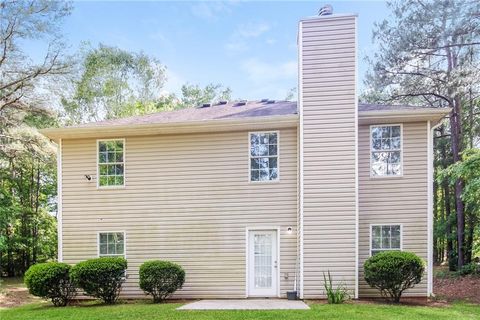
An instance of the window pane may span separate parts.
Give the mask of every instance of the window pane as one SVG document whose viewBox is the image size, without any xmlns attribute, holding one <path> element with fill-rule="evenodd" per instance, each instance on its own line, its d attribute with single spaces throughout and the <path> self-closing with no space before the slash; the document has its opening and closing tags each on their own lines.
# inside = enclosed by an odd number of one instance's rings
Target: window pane
<svg viewBox="0 0 480 320">
<path fill-rule="evenodd" d="M 99 251 L 100 255 L 106 255 L 107 253 L 107 244 L 100 244 Z"/>
<path fill-rule="evenodd" d="M 259 180 L 262 181 L 269 180 L 269 170 L 267 169 L 260 169 L 259 172 Z"/>
<path fill-rule="evenodd" d="M 116 254 L 124 254 L 124 246 L 123 241 L 122 243 L 118 243 L 116 246 Z"/>
<path fill-rule="evenodd" d="M 391 241 L 391 248 L 394 249 L 400 249 L 401 245 L 400 242 L 401 244 L 400 226 L 398 225 L 391 227 L 391 232 L 392 236 Z"/>
<path fill-rule="evenodd" d="M 277 159 L 276 157 L 273 157 L 269 158 L 269 168 L 277 168 Z"/>
<path fill-rule="evenodd" d="M 106 147 L 106 143 L 104 142 L 99 142 L 99 151 L 102 152 L 106 151 L 107 150 Z"/>
<path fill-rule="evenodd" d="M 392 137 L 396 137 L 400 138 L 401 134 L 401 127 L 399 126 L 394 126 L 392 127 L 391 128 L 391 135 Z"/>
<path fill-rule="evenodd" d="M 123 171 L 124 165 L 122 164 L 117 164 L 119 165 L 115 165 L 115 170 L 114 170 L 116 175 L 123 175 Z"/>
<path fill-rule="evenodd" d="M 104 176 L 101 176 L 99 182 L 99 186 L 107 186 L 108 184 L 108 177 Z"/>
<path fill-rule="evenodd" d="M 99 242 L 102 243 L 107 243 L 107 234 L 105 233 L 101 233 L 100 235 Z"/>
<path fill-rule="evenodd" d="M 114 243 L 110 243 L 108 244 L 107 253 L 110 254 L 114 254 L 116 253 L 115 249 L 115 245 Z"/>
<path fill-rule="evenodd" d="M 277 155 L 277 146 L 275 145 L 269 145 L 269 155 L 273 156 Z"/>
<path fill-rule="evenodd" d="M 254 158 L 252 158 L 250 159 L 251 165 L 251 169 L 259 169 L 259 163 L 258 159 Z"/>
<path fill-rule="evenodd" d="M 268 168 L 269 166 L 269 158 L 258 158 L 256 159 L 259 165 L 260 170 L 261 169 L 264 168 Z"/>
<path fill-rule="evenodd" d="M 107 161 L 107 153 L 105 152 L 100 152 L 99 155 L 99 163 L 106 163 Z"/>
<path fill-rule="evenodd" d="M 375 249 L 380 249 L 381 247 L 381 227 L 379 226 L 373 226 L 372 229 L 372 248 Z"/>
<path fill-rule="evenodd" d="M 122 176 L 116 176 L 115 179 L 115 185 L 120 186 L 124 185 L 124 177 Z"/>
<path fill-rule="evenodd" d="M 259 171 L 257 170 L 251 170 L 251 181 L 259 181 Z"/>
<path fill-rule="evenodd" d="M 269 136 L 269 144 L 277 144 L 277 134 L 275 133 L 271 133 Z"/>
<path fill-rule="evenodd" d="M 119 140 L 117 140 L 115 144 L 115 151 L 120 152 L 124 151 L 123 150 L 123 141 Z"/>
<path fill-rule="evenodd" d="M 269 179 L 270 180 L 276 180 L 278 177 L 278 170 L 274 168 L 275 169 L 269 169 L 269 174 L 270 172 Z"/>
<path fill-rule="evenodd" d="M 108 172 L 107 167 L 108 169 L 108 165 L 102 165 L 104 164 L 100 165 L 99 166 L 99 174 L 102 175 L 107 175 Z"/>
<path fill-rule="evenodd" d="M 113 165 L 108 165 L 108 171 L 107 169 L 108 175 L 115 175 L 115 166 Z"/>
<path fill-rule="evenodd" d="M 382 229 L 382 247 L 383 249 L 387 249 L 391 248 L 390 239 L 391 237 L 390 226 L 383 226 Z"/>
</svg>

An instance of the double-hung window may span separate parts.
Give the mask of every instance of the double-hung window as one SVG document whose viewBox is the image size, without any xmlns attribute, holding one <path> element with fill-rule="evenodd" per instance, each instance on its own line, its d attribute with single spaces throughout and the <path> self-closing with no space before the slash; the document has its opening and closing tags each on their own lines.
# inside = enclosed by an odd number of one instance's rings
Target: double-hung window
<svg viewBox="0 0 480 320">
<path fill-rule="evenodd" d="M 98 245 L 99 245 L 98 251 L 100 257 L 105 256 L 125 256 L 125 236 L 124 232 L 100 232 L 99 235 L 99 241 Z"/>
<path fill-rule="evenodd" d="M 124 186 L 125 147 L 123 138 L 116 140 L 98 140 L 98 187 L 115 187 Z"/>
<path fill-rule="evenodd" d="M 402 230 L 401 225 L 371 225 L 371 255 L 384 251 L 401 250 L 402 246 L 402 236 L 401 234 Z"/>
<path fill-rule="evenodd" d="M 278 132 L 259 132 L 257 133 L 249 133 L 249 139 L 250 149 L 249 153 L 250 161 L 250 181 L 254 182 L 261 181 L 275 181 L 279 179 L 278 154 L 279 137 L 278 136 Z"/>
<path fill-rule="evenodd" d="M 370 134 L 371 142 L 371 176 L 375 177 L 390 176 L 402 176 L 402 129 L 401 125 L 382 125 L 380 126 L 371 126 Z"/>
</svg>

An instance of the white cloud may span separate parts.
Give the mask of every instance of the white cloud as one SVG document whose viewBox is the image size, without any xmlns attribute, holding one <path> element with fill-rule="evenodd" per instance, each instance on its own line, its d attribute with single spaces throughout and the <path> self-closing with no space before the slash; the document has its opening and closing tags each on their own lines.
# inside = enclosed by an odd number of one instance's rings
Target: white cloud
<svg viewBox="0 0 480 320">
<path fill-rule="evenodd" d="M 250 23 L 239 25 L 237 28 L 236 33 L 239 37 L 246 38 L 255 38 L 260 36 L 266 32 L 270 30 L 270 25 L 264 22 L 255 23 L 251 22 Z"/>
<path fill-rule="evenodd" d="M 233 33 L 230 37 L 229 42 L 224 46 L 228 51 L 236 53 L 247 51 L 249 48 L 249 44 L 253 39 L 258 38 L 268 32 L 271 28 L 269 24 L 265 22 L 251 22 L 247 23 L 238 25 Z"/>
<path fill-rule="evenodd" d="M 231 6 L 234 2 L 217 2 L 219 1 L 211 2 L 202 2 L 195 3 L 195 4 L 191 6 L 191 11 L 193 15 L 199 18 L 209 21 L 214 21 L 218 19 L 220 15 L 227 13 L 231 11 Z"/>
<path fill-rule="evenodd" d="M 256 58 L 251 58 L 243 62 L 241 66 L 244 72 L 246 72 L 248 79 L 258 84 L 271 82 L 276 80 L 295 79 L 297 78 L 298 68 L 296 60 L 292 60 L 278 64 L 262 61 Z"/>
</svg>

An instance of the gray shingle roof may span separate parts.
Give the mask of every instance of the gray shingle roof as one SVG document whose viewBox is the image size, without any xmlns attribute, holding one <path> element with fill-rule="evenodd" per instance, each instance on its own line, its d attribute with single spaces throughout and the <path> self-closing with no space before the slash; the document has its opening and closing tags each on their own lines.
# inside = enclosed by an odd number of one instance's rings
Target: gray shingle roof
<svg viewBox="0 0 480 320">
<path fill-rule="evenodd" d="M 185 122 L 192 121 L 212 120 L 250 118 L 257 117 L 292 115 L 297 114 L 297 102 L 287 101 L 277 101 L 270 103 L 259 101 L 249 101 L 244 105 L 240 105 L 236 102 L 227 103 L 222 105 L 218 104 L 207 107 L 188 108 L 172 111 L 168 111 L 124 118 L 83 124 L 75 127 L 83 127 L 135 125 L 161 123 Z M 359 103 L 359 112 L 374 111 L 406 111 L 410 110 L 415 111 L 429 109 L 433 108 L 403 105 L 393 105 L 375 104 Z"/>
</svg>

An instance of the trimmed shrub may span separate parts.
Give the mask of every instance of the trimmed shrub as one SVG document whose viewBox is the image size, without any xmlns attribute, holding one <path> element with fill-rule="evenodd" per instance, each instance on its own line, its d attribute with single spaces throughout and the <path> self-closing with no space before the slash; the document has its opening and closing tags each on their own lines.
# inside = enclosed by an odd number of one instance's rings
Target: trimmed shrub
<svg viewBox="0 0 480 320">
<path fill-rule="evenodd" d="M 69 273 L 71 269 L 70 265 L 65 263 L 53 262 L 44 263 L 36 264 L 30 267 L 25 274 L 24 281 L 31 294 L 46 299 L 50 299 L 55 306 L 66 306 L 70 300 L 75 296 L 76 292 L 75 286 L 70 279 Z"/>
<path fill-rule="evenodd" d="M 140 280 L 139 284 L 141 289 L 153 296 L 153 301 L 156 303 L 160 302 L 166 299 L 178 289 L 181 288 L 185 280 L 185 271 L 177 264 L 167 261 L 153 260 L 155 261 L 147 261 L 140 266 L 139 273 Z"/>
<path fill-rule="evenodd" d="M 127 260 L 122 257 L 102 257 L 83 261 L 72 267 L 71 274 L 72 279 L 79 288 L 83 289 L 86 294 L 102 300 L 107 304 L 114 304 L 117 300 L 121 290 L 121 286 L 125 280 L 125 272 L 127 268 Z"/>
<path fill-rule="evenodd" d="M 379 289 L 383 297 L 387 298 L 396 303 L 400 302 L 401 294 L 407 289 L 412 287 L 420 282 L 422 278 L 425 269 L 423 260 L 413 253 L 409 252 L 395 251 L 387 251 L 376 254 L 368 259 L 364 265 L 365 280 L 371 287 Z"/>
</svg>

